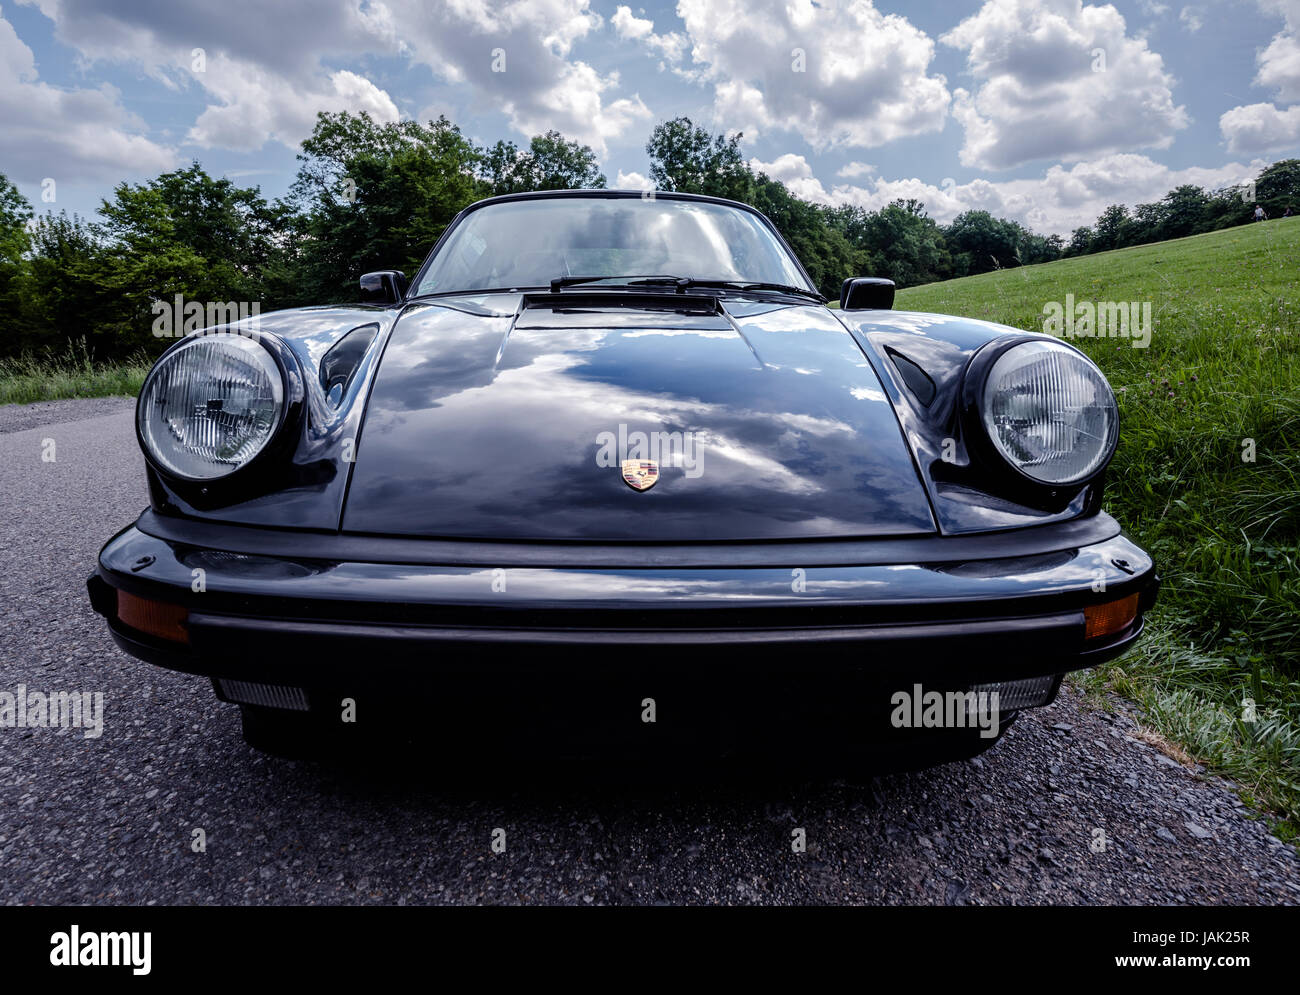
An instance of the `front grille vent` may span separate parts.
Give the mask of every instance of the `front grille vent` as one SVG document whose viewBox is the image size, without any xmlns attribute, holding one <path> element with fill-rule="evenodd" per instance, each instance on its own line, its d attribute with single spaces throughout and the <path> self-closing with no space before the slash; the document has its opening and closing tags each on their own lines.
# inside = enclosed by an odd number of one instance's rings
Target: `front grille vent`
<svg viewBox="0 0 1300 995">
<path fill-rule="evenodd" d="M 226 700 L 234 703 L 306 712 L 309 708 L 306 692 L 303 688 L 273 685 L 218 678 L 216 682 L 221 696 Z"/>
</svg>

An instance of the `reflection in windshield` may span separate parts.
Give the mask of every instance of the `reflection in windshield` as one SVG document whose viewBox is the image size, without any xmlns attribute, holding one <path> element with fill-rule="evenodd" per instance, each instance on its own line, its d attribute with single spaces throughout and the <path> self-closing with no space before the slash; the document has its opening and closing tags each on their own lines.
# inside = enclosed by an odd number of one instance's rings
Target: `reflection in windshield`
<svg viewBox="0 0 1300 995">
<path fill-rule="evenodd" d="M 614 277 L 630 274 L 672 273 L 696 279 L 779 283 L 803 288 L 810 287 L 792 257 L 755 214 L 729 205 L 669 199 L 563 197 L 498 203 L 469 213 L 442 245 L 415 291 L 420 294 L 511 288 L 548 287 L 553 279 L 569 276 Z"/>
</svg>

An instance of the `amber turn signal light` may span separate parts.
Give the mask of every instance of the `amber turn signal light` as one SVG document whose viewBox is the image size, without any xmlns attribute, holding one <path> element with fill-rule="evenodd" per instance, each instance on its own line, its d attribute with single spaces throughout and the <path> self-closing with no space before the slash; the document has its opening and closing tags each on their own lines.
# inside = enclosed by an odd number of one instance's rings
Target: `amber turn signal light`
<svg viewBox="0 0 1300 995">
<path fill-rule="evenodd" d="M 1119 600 L 1085 607 L 1084 611 L 1085 623 L 1085 639 L 1092 639 L 1117 633 L 1128 627 L 1137 616 L 1139 601 L 1139 594 L 1135 593 Z"/>
<path fill-rule="evenodd" d="M 188 643 L 189 637 L 187 626 L 188 611 L 184 606 L 142 598 L 119 589 L 117 593 L 117 617 L 125 626 L 165 640 Z"/>
</svg>

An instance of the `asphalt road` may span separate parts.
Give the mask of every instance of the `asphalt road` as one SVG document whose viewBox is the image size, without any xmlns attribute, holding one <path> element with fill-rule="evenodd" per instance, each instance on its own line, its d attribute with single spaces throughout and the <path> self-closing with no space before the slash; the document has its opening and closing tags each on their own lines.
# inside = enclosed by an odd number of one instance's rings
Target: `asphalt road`
<svg viewBox="0 0 1300 995">
<path fill-rule="evenodd" d="M 6 904 L 51 903 L 844 903 L 1188 903 L 1271 904 L 1300 902 L 1300 869 L 1294 851 L 1274 839 L 1223 783 L 1182 766 L 1139 740 L 1128 715 L 1086 710 L 1068 689 L 1052 708 L 1026 713 L 994 750 L 974 760 L 907 775 L 829 779 L 806 771 L 702 773 L 680 758 L 622 774 L 565 761 L 543 776 L 515 777 L 508 763 L 465 775 L 475 749 L 415 759 L 385 774 L 268 758 L 243 744 L 236 708 L 217 702 L 207 682 L 138 663 L 117 649 L 86 602 L 84 580 L 104 539 L 136 516 L 146 501 L 129 402 L 108 400 L 0 408 L 0 690 L 103 692 L 104 734 L 88 740 L 80 730 L 0 728 L 0 896 Z M 792 852 L 792 833 L 806 831 L 807 852 Z M 195 828 L 205 831 L 206 853 L 191 850 Z M 492 852 L 492 835 L 504 829 L 505 852 Z"/>
</svg>

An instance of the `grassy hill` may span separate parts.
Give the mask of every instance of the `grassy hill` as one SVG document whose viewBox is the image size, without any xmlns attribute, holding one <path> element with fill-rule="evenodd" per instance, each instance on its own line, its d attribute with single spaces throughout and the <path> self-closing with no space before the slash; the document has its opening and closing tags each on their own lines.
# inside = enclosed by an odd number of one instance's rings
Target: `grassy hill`
<svg viewBox="0 0 1300 995">
<path fill-rule="evenodd" d="M 1154 325 L 1149 346 L 1142 350 L 1126 339 L 1072 338 L 1105 372 L 1120 398 L 1121 445 L 1108 475 L 1107 507 L 1156 559 L 1165 582 L 1149 637 L 1141 648 L 1092 677 L 1141 702 L 1154 728 L 1196 757 L 1242 780 L 1258 802 L 1286 818 L 1281 830 L 1294 837 L 1300 822 L 1300 386 L 1300 222 L 1299 218 L 1266 222 L 1199 236 L 900 290 L 896 307 L 965 315 L 1043 332 L 1045 304 L 1052 301 L 1150 301 Z M 1245 698 L 1256 702 L 1254 721 L 1246 714 Z"/>
</svg>

